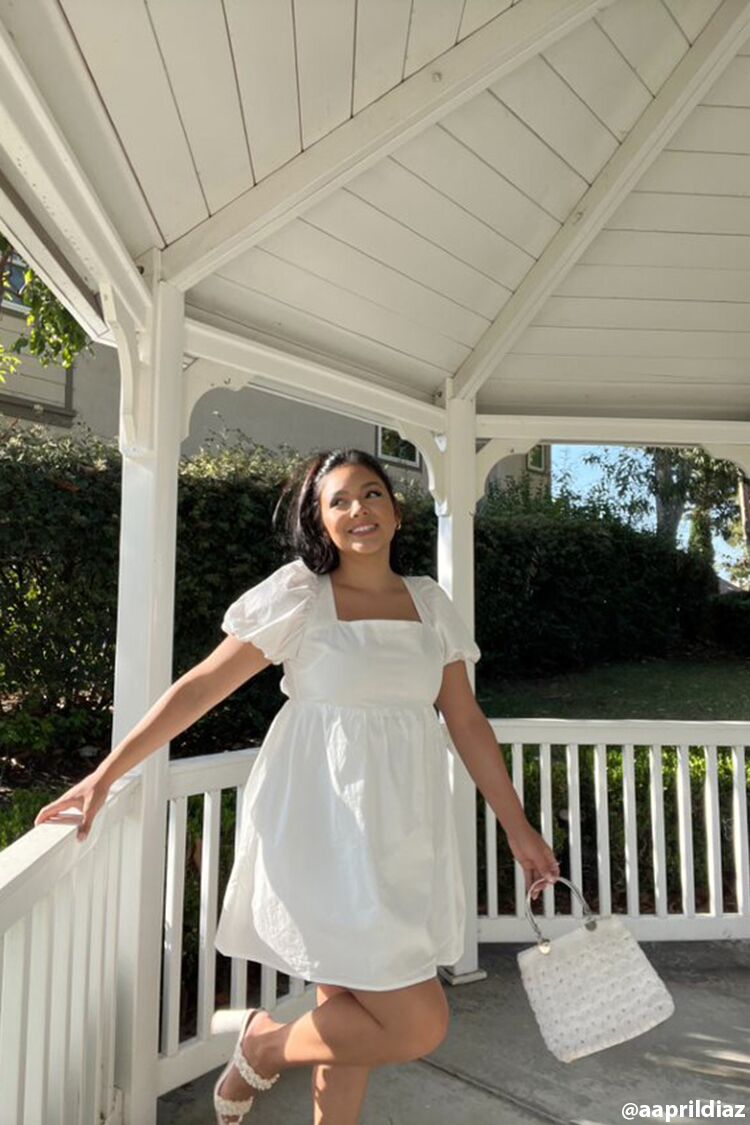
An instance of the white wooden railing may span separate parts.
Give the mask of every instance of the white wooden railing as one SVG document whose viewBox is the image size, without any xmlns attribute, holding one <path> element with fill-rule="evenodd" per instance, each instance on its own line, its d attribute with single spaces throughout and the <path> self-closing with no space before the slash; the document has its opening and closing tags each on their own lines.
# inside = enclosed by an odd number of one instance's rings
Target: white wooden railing
<svg viewBox="0 0 750 1125">
<path fill-rule="evenodd" d="M 611 909 L 611 854 L 623 847 L 628 927 L 641 940 L 750 937 L 750 892 L 746 748 L 750 743 L 750 723 L 620 722 L 492 719 L 499 743 L 512 747 L 512 777 L 523 799 L 524 765 L 535 758 L 540 768 L 540 808 L 526 811 L 551 841 L 553 817 L 565 814 L 569 841 L 561 858 L 566 876 L 580 887 L 585 860 L 593 858 L 597 900 L 588 904 L 604 913 Z M 0 990 L 0 1125 L 121 1125 L 125 1090 L 118 1088 L 117 1005 L 129 983 L 119 966 L 130 930 L 119 925 L 127 904 L 127 856 L 136 848 L 140 814 L 140 776 L 128 776 L 113 787 L 87 841 L 78 844 L 74 828 L 63 827 L 53 837 L 46 826 L 31 831 L 0 854 L 0 936 L 2 943 Z M 224 1063 L 237 1029 L 215 1010 L 215 930 L 218 917 L 219 863 L 222 792 L 234 789 L 238 800 L 235 846 L 241 829 L 239 796 L 259 751 L 251 749 L 170 762 L 166 858 L 163 936 L 163 967 L 156 1097 Z M 180 1040 L 187 803 L 191 796 L 202 800 L 198 987 L 196 1033 Z M 523 873 L 514 863 L 513 909 L 503 914 L 498 910 L 497 822 L 486 805 L 483 829 L 487 872 L 480 888 L 488 907 L 478 918 L 479 941 L 530 941 L 534 939 L 524 915 Z M 668 909 L 664 768 L 666 746 L 676 748 L 676 798 L 681 910 Z M 291 977 L 287 994 L 279 996 L 276 971 L 261 965 L 259 1003 L 288 1020 L 313 1005 L 314 985 Z M 544 891 L 541 901 L 548 937 L 564 931 L 581 909 L 560 887 Z M 596 830 L 590 857 L 581 840 L 581 763 L 584 752 L 594 755 L 593 800 Z M 612 840 L 609 804 L 611 762 L 622 760 L 623 840 Z M 708 911 L 696 911 L 694 870 L 695 836 L 699 830 L 706 852 Z M 247 1005 L 247 962 L 232 958 L 228 1008 L 238 1012 Z M 692 821 L 690 751 L 705 761 L 700 824 Z M 635 753 L 649 755 L 648 809 L 636 808 Z M 649 862 L 637 861 L 638 818 L 649 814 Z M 639 910 L 640 881 L 646 874 L 655 898 L 652 913 Z M 565 763 L 564 795 L 553 793 L 553 765 L 558 755 Z M 719 791 L 719 762 L 731 776 L 726 794 Z M 733 909 L 724 910 L 723 887 L 729 883 Z"/>
<path fill-rule="evenodd" d="M 41 826 L 29 832 L 0 853 L 0 937 L 2 944 L 0 987 L 0 1125 L 116 1125 L 122 1120 L 122 1097 L 115 1081 L 118 998 L 125 983 L 120 979 L 122 871 L 122 857 L 131 851 L 140 816 L 140 781 L 123 779 L 113 788 L 86 841 L 78 842 L 70 825 Z"/>
<path fill-rule="evenodd" d="M 241 793 L 260 750 L 253 748 L 171 762 L 169 775 L 168 814 L 160 1048 L 157 1071 L 159 1096 L 227 1061 L 237 1030 L 215 1012 L 215 980 L 216 958 L 214 943 L 219 907 L 219 855 L 222 791 L 235 790 L 236 812 L 234 845 L 236 849 L 241 829 Z M 180 1041 L 179 1031 L 183 968 L 183 918 L 188 798 L 196 796 L 202 797 L 199 939 L 196 1034 Z M 258 1003 L 286 1022 L 314 1005 L 315 986 L 297 977 L 290 977 L 288 992 L 279 996 L 276 969 L 261 964 Z M 232 957 L 228 1008 L 236 1012 L 247 1008 L 247 961 Z"/>
<path fill-rule="evenodd" d="M 615 869 L 625 873 L 626 909 L 614 908 L 638 940 L 674 940 L 750 938 L 750 858 L 746 748 L 750 743 L 750 722 L 629 721 L 532 719 L 490 720 L 500 745 L 511 747 L 511 773 L 518 795 L 524 800 L 524 772 L 533 758 L 539 763 L 540 808 L 533 810 L 523 801 L 527 814 L 548 841 L 553 842 L 553 818 L 563 812 L 567 825 L 567 849 L 556 851 L 566 877 L 582 891 L 584 848 L 581 835 L 581 755 L 584 751 L 593 755 L 595 838 L 586 858 L 595 869 L 594 898 L 588 905 L 602 913 L 612 912 L 611 879 Z M 535 937 L 526 917 L 523 869 L 514 862 L 514 904 L 511 913 L 498 912 L 497 820 L 485 804 L 484 831 L 486 874 L 483 889 L 487 910 L 477 918 L 479 942 L 530 941 Z M 665 749 L 676 756 L 676 799 L 680 910 L 668 909 L 665 794 Z M 565 885 L 545 888 L 541 897 L 545 936 L 555 936 L 569 928 L 569 916 L 581 917 L 581 905 Z M 622 756 L 622 839 L 614 840 L 609 807 L 613 756 Z M 699 832 L 706 852 L 706 885 L 698 888 L 709 908 L 696 912 L 695 837 Z M 648 798 L 646 808 L 636 806 L 635 748 L 648 759 Z M 705 762 L 705 777 L 700 783 L 701 819 L 694 824 L 690 766 L 691 759 Z M 565 766 L 565 799 L 553 806 L 553 752 Z M 638 825 L 648 824 L 650 844 L 647 860 L 638 859 Z M 654 911 L 644 912 L 639 907 L 641 882 L 653 889 Z M 718 763 L 732 776 L 721 808 Z M 723 887 L 728 882 L 734 902 L 731 910 L 724 910 Z M 621 865 L 612 854 L 613 844 L 622 855 Z"/>
</svg>

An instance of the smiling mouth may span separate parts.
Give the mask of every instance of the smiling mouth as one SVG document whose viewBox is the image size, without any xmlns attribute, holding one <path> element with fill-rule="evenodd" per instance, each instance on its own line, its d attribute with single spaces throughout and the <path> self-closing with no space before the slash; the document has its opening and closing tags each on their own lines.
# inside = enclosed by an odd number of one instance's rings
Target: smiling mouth
<svg viewBox="0 0 750 1125">
<path fill-rule="evenodd" d="M 362 525 L 362 528 L 351 529 L 349 533 L 358 537 L 364 535 L 368 534 L 377 529 L 378 525 L 374 524 L 370 525 Z"/>
</svg>

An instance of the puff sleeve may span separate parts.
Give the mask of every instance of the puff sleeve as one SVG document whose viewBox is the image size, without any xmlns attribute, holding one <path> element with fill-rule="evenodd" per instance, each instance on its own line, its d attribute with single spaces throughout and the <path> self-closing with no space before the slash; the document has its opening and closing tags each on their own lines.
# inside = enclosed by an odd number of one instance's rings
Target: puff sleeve
<svg viewBox="0 0 750 1125">
<path fill-rule="evenodd" d="M 481 657 L 481 650 L 474 640 L 466 624 L 443 587 L 433 579 L 429 577 L 429 591 L 432 603 L 434 624 L 441 638 L 443 646 L 443 665 L 462 659 L 477 662 Z"/>
<path fill-rule="evenodd" d="M 279 664 L 295 655 L 299 647 L 309 611 L 318 588 L 319 576 L 309 569 L 301 559 L 294 559 L 273 572 L 267 577 L 241 594 L 226 610 L 221 625 L 223 631 L 245 642 L 253 642 L 273 664 Z"/>
</svg>

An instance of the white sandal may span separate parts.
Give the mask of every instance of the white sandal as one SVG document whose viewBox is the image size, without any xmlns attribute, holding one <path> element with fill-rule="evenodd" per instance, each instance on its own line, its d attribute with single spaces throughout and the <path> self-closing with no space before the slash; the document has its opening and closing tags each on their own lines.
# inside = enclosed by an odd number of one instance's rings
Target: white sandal
<svg viewBox="0 0 750 1125">
<path fill-rule="evenodd" d="M 256 1095 L 244 1100 L 233 1101 L 220 1096 L 218 1090 L 232 1066 L 236 1068 L 246 1083 L 259 1090 L 269 1090 L 280 1077 L 280 1072 L 267 1079 L 260 1076 L 249 1063 L 242 1050 L 242 1043 L 250 1020 L 263 1009 L 258 1008 L 249 1009 L 241 1027 L 232 1057 L 216 1082 L 213 1096 L 217 1125 L 239 1125 L 252 1106 Z"/>
</svg>

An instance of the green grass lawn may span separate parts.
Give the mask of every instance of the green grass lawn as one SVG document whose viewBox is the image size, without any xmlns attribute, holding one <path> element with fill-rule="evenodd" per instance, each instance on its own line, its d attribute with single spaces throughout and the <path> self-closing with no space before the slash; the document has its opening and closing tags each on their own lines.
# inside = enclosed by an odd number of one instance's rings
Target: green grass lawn
<svg viewBox="0 0 750 1125">
<path fill-rule="evenodd" d="M 588 719 L 721 720 L 750 721 L 750 660 L 727 656 L 712 656 L 701 659 L 650 659 L 642 661 L 601 665 L 586 671 L 533 679 L 509 678 L 498 680 L 490 687 L 482 682 L 481 662 L 477 669 L 477 700 L 488 717 Z"/>
</svg>

